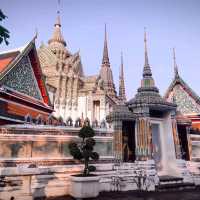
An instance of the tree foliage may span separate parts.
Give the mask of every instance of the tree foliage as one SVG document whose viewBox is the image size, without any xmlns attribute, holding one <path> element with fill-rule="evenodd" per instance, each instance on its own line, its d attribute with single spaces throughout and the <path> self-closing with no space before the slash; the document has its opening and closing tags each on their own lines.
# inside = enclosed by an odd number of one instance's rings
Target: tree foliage
<svg viewBox="0 0 200 200">
<path fill-rule="evenodd" d="M 87 138 L 94 137 L 95 134 L 93 128 L 92 130 L 92 126 L 91 128 L 88 124 L 88 126 L 86 125 L 84 125 L 79 132 L 79 137 L 84 138 L 82 139 Z"/>
<path fill-rule="evenodd" d="M 10 36 L 9 34 L 11 33 L 4 27 L 0 25 L 0 44 L 4 41 L 7 46 L 9 44 L 8 39 Z M 4 14 L 0 8 L 0 21 L 2 21 L 6 18 L 8 17 L 5 15 Z"/>
<path fill-rule="evenodd" d="M 95 141 L 93 138 L 95 134 L 94 130 L 88 125 L 84 125 L 80 130 L 79 133 L 79 137 L 81 138 L 81 142 L 82 143 L 78 144 L 74 142 L 71 142 L 69 145 L 70 154 L 76 159 L 84 162 L 84 169 L 83 174 L 84 176 L 88 176 L 90 172 L 92 172 L 96 170 L 95 166 L 89 165 L 89 161 L 92 160 L 96 161 L 99 159 L 99 155 L 98 153 L 93 151 L 95 143 Z"/>
</svg>

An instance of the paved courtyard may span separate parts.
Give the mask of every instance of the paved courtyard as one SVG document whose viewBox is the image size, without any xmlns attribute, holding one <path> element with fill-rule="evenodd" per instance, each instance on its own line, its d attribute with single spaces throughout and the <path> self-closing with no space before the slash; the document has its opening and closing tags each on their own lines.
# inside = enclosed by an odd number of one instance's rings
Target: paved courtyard
<svg viewBox="0 0 200 200">
<path fill-rule="evenodd" d="M 144 193 L 140 194 L 134 191 L 126 192 L 105 192 L 100 194 L 98 198 L 94 198 L 97 200 L 111 200 L 115 199 L 120 200 L 200 200 L 200 189 L 195 189 L 197 190 L 178 191 L 166 192 L 154 192 Z M 65 197 L 52 198 L 48 198 L 48 200 L 73 200 L 73 198 L 68 196 L 63 196 Z"/>
</svg>

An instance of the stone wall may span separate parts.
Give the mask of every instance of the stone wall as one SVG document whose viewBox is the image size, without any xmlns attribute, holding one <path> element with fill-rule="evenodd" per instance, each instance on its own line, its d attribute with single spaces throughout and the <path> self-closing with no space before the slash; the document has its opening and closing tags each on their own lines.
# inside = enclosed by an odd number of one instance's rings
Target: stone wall
<svg viewBox="0 0 200 200">
<path fill-rule="evenodd" d="M 0 128 L 0 200 L 9 200 L 12 196 L 16 199 L 25 200 L 34 199 L 35 197 L 50 196 L 60 196 L 69 194 L 70 184 L 69 175 L 75 173 L 79 173 L 83 166 L 77 163 L 70 155 L 68 145 L 71 141 L 75 141 L 79 142 L 78 133 L 81 128 L 38 125 L 8 125 Z M 95 141 L 96 139 L 95 151 L 99 152 L 100 156 L 100 162 L 105 163 L 101 166 L 106 167 L 105 162 L 110 162 L 113 158 L 113 140 L 112 131 L 107 129 L 95 129 Z"/>
<path fill-rule="evenodd" d="M 63 195 L 69 194 L 70 183 L 69 178 L 69 174 L 76 173 L 80 171 L 81 167 L 80 165 L 74 166 L 69 165 L 67 166 L 51 167 L 35 168 L 17 167 L 1 168 L 0 189 L 0 200 L 9 200 L 13 196 L 16 200 L 20 199 L 21 200 L 26 200 L 33 199 L 37 197 L 62 196 Z"/>
<path fill-rule="evenodd" d="M 78 173 L 83 169 L 83 165 L 60 165 L 60 166 L 28 168 L 24 166 L 22 167 L 18 167 L 0 168 L 1 177 L 0 180 L 0 200 L 10 200 L 11 196 L 15 197 L 15 200 L 32 200 L 38 197 L 48 197 L 68 195 L 71 189 L 70 175 Z M 152 163 L 142 162 L 144 163 L 125 163 L 118 165 L 113 164 L 115 163 L 101 164 L 95 164 L 97 170 L 95 173 L 100 176 L 100 186 L 99 191 L 120 191 L 137 190 L 137 179 L 135 171 L 144 167 L 147 174 L 151 175 L 153 179 L 156 178 L 155 169 L 151 167 L 153 166 Z M 156 182 L 152 180 L 147 190 L 154 190 Z"/>
<path fill-rule="evenodd" d="M 72 158 L 69 152 L 68 145 L 71 141 L 75 141 L 79 142 L 78 133 L 80 128 L 66 127 L 55 127 L 40 125 L 17 125 L 11 126 L 11 125 L 0 129 L 0 166 L 15 166 L 27 164 L 34 164 L 38 166 L 43 165 L 51 165 L 66 164 L 72 161 Z M 105 130 L 102 132 L 99 130 L 95 130 L 96 134 L 95 139 L 96 140 L 95 151 L 99 152 L 100 156 L 100 159 L 108 160 L 113 159 L 113 139 L 112 132 Z"/>
</svg>

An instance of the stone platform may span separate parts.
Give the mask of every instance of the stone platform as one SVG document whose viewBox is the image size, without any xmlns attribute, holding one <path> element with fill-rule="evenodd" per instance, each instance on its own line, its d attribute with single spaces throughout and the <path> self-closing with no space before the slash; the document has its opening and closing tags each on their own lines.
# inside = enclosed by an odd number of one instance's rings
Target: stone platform
<svg viewBox="0 0 200 200">
<path fill-rule="evenodd" d="M 183 200 L 199 200 L 200 192 L 200 190 L 196 190 L 179 191 L 165 192 L 145 192 L 141 193 L 141 194 L 136 191 L 120 192 L 103 192 L 99 195 L 100 196 L 94 199 L 96 200 L 111 200 L 115 199 L 124 200 L 145 200 L 143 199 L 150 200 L 177 200 L 177 198 Z M 51 198 L 46 199 L 48 200 L 74 200 L 72 197 L 68 196 L 64 196 L 63 197 Z M 43 200 L 41 199 L 36 199 L 39 200 Z"/>
</svg>

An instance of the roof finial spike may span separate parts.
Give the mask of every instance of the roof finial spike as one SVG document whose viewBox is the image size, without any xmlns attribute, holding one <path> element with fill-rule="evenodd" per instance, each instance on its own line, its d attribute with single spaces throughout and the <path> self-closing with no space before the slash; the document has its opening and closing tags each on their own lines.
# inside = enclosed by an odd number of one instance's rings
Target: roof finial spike
<svg viewBox="0 0 200 200">
<path fill-rule="evenodd" d="M 148 59 L 147 44 L 146 27 L 145 29 L 144 27 L 144 47 L 145 59 L 143 71 L 143 77 L 148 77 L 146 76 L 151 77 L 152 75 L 151 70 Z"/>
<path fill-rule="evenodd" d="M 173 48 L 173 54 L 174 68 L 174 72 L 175 76 L 178 76 L 179 75 L 178 71 L 178 67 L 176 61 L 176 57 L 175 48 Z"/>
<path fill-rule="evenodd" d="M 125 86 L 124 76 L 123 61 L 123 54 L 121 51 L 121 65 L 120 69 L 119 82 L 119 98 L 121 103 L 124 103 L 126 101 Z"/>
<path fill-rule="evenodd" d="M 38 34 L 38 30 L 36 26 L 35 31 L 35 37 L 37 40 Z"/>
<path fill-rule="evenodd" d="M 103 55 L 102 64 L 108 64 L 109 66 L 109 59 L 108 52 L 107 37 L 107 32 L 106 23 L 105 26 L 105 31 L 104 42 L 104 46 Z"/>
<path fill-rule="evenodd" d="M 121 65 L 123 65 L 123 52 L 121 50 Z"/>
<path fill-rule="evenodd" d="M 38 30 L 39 29 L 35 28 L 35 32 L 34 36 L 32 40 L 36 41 L 35 40 L 38 38 Z"/>
<path fill-rule="evenodd" d="M 65 47 L 66 45 L 66 43 L 62 35 L 61 30 L 61 25 L 60 16 L 60 12 L 59 9 L 57 12 L 57 16 L 56 21 L 54 25 L 54 31 L 52 37 L 48 42 L 50 44 L 56 42 L 62 43 Z"/>
<path fill-rule="evenodd" d="M 147 45 L 147 40 L 146 31 L 146 27 L 144 27 L 144 38 L 145 52 L 145 66 L 148 66 L 149 65 L 148 58 Z"/>
<path fill-rule="evenodd" d="M 107 33 L 106 22 L 105 24 L 105 39 L 107 43 Z"/>
<path fill-rule="evenodd" d="M 57 16 L 55 24 L 55 26 L 57 26 L 61 27 L 60 15 L 60 11 L 58 9 L 57 14 Z"/>
<path fill-rule="evenodd" d="M 124 68 L 123 63 L 123 52 L 121 50 L 121 78 L 125 79 L 124 78 L 124 71 L 123 66 Z"/>
</svg>

